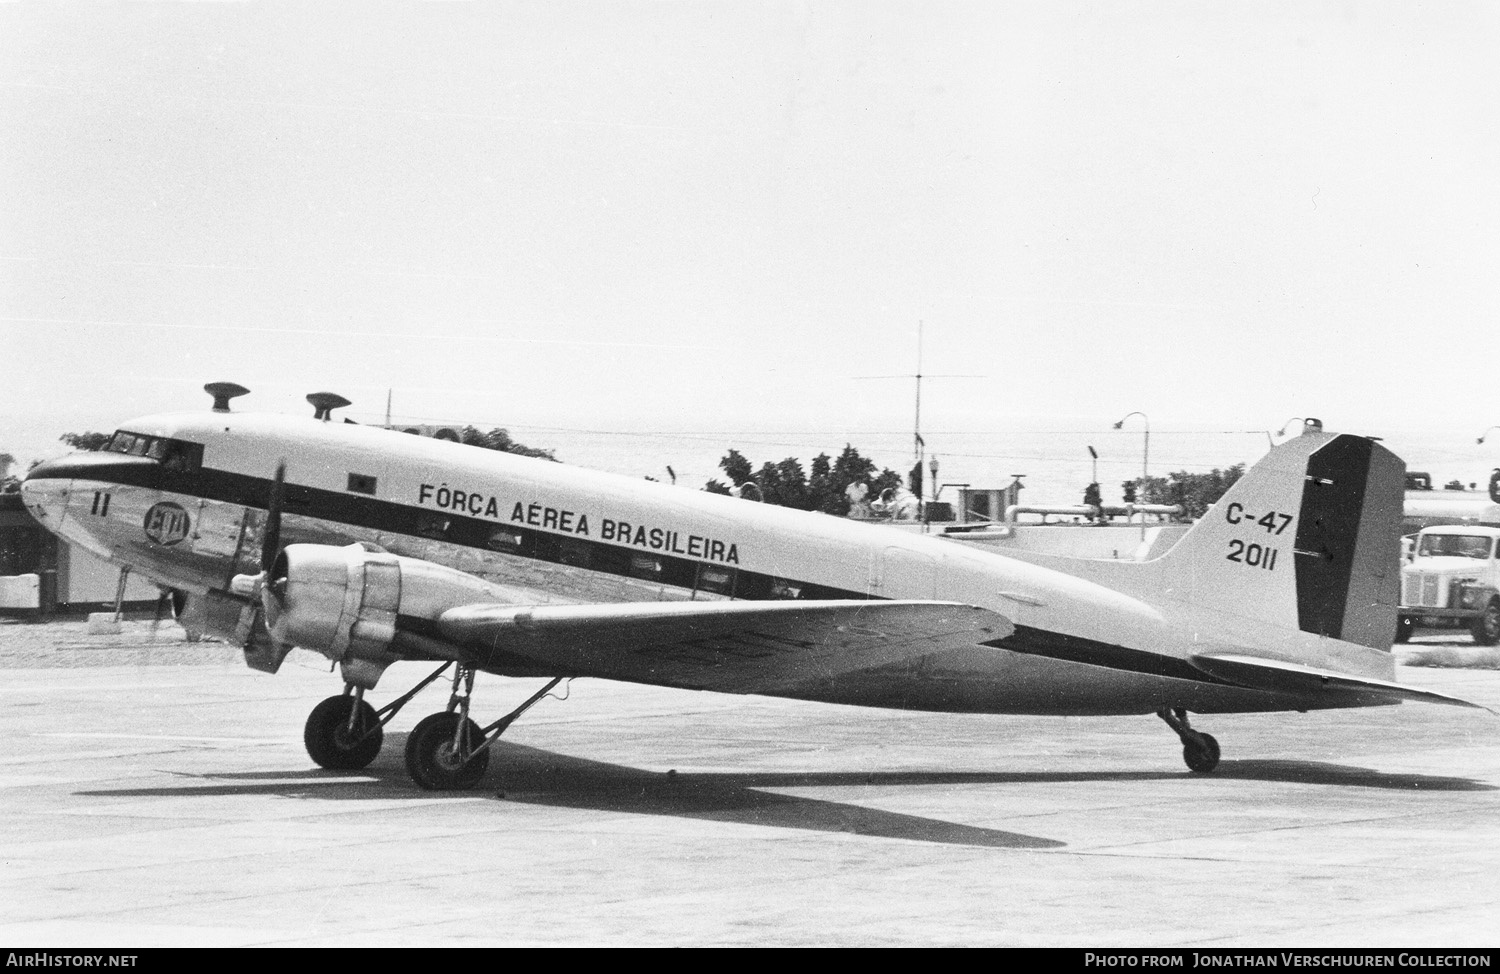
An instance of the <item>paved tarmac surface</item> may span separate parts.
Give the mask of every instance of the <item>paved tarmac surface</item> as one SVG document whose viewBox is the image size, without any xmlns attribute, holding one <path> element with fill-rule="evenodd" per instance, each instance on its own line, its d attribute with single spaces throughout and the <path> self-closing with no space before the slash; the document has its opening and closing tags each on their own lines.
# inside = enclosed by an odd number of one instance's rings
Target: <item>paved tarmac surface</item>
<svg viewBox="0 0 1500 974">
<path fill-rule="evenodd" d="M 1189 774 L 1174 735 L 1156 718 L 1039 718 L 909 714 L 576 680 L 566 701 L 545 700 L 512 728 L 478 791 L 428 794 L 408 782 L 401 758 L 407 729 L 445 703 L 445 689 L 430 688 L 392 722 L 381 757 L 360 774 L 317 770 L 301 747 L 301 724 L 314 703 L 341 688 L 320 657 L 295 652 L 276 677 L 249 671 L 225 644 L 186 644 L 179 629 L 128 622 L 120 635 L 88 636 L 82 623 L 0 623 L 0 944 L 13 946 L 748 945 L 1018 945 L 1174 948 L 1495 946 L 1500 928 L 1500 719 L 1482 711 L 1423 705 L 1325 713 L 1199 717 L 1224 747 L 1224 763 L 1212 777 Z M 1500 708 L 1500 670 L 1401 666 L 1397 678 Z M 540 685 L 480 676 L 475 703 L 484 721 L 496 718 Z M 1427 637 L 1411 650 L 1471 665 L 1495 662 L 1460 639 Z M 394 666 L 373 700 L 386 703 L 430 668 Z"/>
</svg>

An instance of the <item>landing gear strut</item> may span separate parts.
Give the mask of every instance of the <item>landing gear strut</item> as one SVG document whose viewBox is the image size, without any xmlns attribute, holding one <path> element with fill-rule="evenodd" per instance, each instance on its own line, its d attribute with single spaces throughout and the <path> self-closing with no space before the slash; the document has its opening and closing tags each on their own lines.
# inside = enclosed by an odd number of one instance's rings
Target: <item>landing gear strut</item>
<svg viewBox="0 0 1500 974">
<path fill-rule="evenodd" d="M 1193 730 L 1190 726 L 1186 710 L 1179 708 L 1162 708 L 1157 715 L 1177 733 L 1183 744 L 1183 757 L 1190 770 L 1197 773 L 1210 773 L 1217 767 L 1220 757 L 1220 750 L 1217 740 L 1211 735 Z"/>
<path fill-rule="evenodd" d="M 482 729 L 469 716 L 469 706 L 476 670 L 460 664 L 455 670 L 452 691 L 446 712 L 431 715 L 417 724 L 408 738 L 405 753 L 405 762 L 409 774 L 420 787 L 429 790 L 456 790 L 473 788 L 487 769 L 490 747 L 516 719 L 555 687 L 563 678 L 555 678 L 511 713 Z"/>
<path fill-rule="evenodd" d="M 377 711 L 363 700 L 363 689 L 346 684 L 344 694 L 324 699 L 310 714 L 304 730 L 304 742 L 311 758 L 322 767 L 337 770 L 357 770 L 368 766 L 378 754 L 383 742 L 383 727 L 416 695 L 454 666 L 453 687 L 446 711 L 422 719 L 410 733 L 405 750 L 407 772 L 420 787 L 429 790 L 469 789 L 476 785 L 487 769 L 490 747 L 516 719 L 565 679 L 554 678 L 508 715 L 481 729 L 468 715 L 476 669 L 452 662 L 443 664 L 404 695 Z"/>
</svg>

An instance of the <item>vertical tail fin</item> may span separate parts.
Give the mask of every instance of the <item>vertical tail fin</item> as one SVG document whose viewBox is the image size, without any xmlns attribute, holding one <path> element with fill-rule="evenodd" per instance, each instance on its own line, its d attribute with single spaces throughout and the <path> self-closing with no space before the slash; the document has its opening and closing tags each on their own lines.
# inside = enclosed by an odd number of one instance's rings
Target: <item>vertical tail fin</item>
<svg viewBox="0 0 1500 974">
<path fill-rule="evenodd" d="M 1250 469 L 1161 560 L 1165 580 L 1172 597 L 1212 610 L 1384 650 L 1393 642 L 1399 595 L 1399 542 L 1405 470 L 1403 461 L 1371 439 L 1311 430 L 1281 445 Z"/>
</svg>

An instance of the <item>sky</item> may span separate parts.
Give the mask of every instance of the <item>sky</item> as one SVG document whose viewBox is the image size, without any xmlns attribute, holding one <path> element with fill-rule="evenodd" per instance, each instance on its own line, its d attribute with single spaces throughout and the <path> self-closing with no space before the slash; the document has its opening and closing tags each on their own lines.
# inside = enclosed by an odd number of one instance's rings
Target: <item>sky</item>
<svg viewBox="0 0 1500 974">
<path fill-rule="evenodd" d="M 25 461 L 61 453 L 61 432 L 115 428 L 134 415 L 206 407 L 205 382 L 233 380 L 253 390 L 235 408 L 302 413 L 307 392 L 339 391 L 360 421 L 432 421 L 498 426 L 580 464 L 701 484 L 729 445 L 760 462 L 856 446 L 883 466 L 910 467 L 920 368 L 922 435 L 945 481 L 997 486 L 1026 471 L 1033 486 L 1071 499 L 1094 474 L 1108 486 L 1140 473 L 1249 463 L 1310 415 L 1330 429 L 1382 437 L 1415 468 L 1482 483 L 1500 462 L 1500 440 L 1474 442 L 1500 415 L 1487 363 L 1497 360 L 1500 173 L 1500 8 L 1491 3 L 1331 2 L 546 2 L 533 3 L 0 5 L 0 449 Z"/>
</svg>

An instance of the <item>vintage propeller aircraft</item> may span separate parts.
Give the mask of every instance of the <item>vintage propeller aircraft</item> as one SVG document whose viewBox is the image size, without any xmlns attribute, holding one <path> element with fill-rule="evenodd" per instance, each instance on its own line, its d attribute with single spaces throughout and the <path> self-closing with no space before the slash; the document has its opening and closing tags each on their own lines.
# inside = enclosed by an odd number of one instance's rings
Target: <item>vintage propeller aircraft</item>
<svg viewBox="0 0 1500 974">
<path fill-rule="evenodd" d="M 30 511 L 48 529 L 179 594 L 185 625 L 242 645 L 249 666 L 273 673 L 294 646 L 324 654 L 339 665 L 345 690 L 313 708 L 303 735 L 311 758 L 328 769 L 365 768 L 381 749 L 384 726 L 418 691 L 451 670 L 450 704 L 411 730 L 404 755 L 411 778 L 428 790 L 472 787 L 485 772 L 491 747 L 512 721 L 565 678 L 593 677 L 663 686 L 917 710 L 1014 714 L 1158 715 L 1178 734 L 1189 769 L 1212 772 L 1221 754 L 1215 738 L 1191 727 L 1187 714 L 1363 707 L 1413 700 L 1470 706 L 1466 701 L 1392 682 L 1404 464 L 1371 438 L 1324 433 L 1315 423 L 1257 463 L 1168 553 L 1147 562 L 1088 561 L 995 550 L 329 419 L 343 398 L 315 392 L 313 418 L 234 412 L 229 402 L 243 387 L 213 382 L 214 410 L 139 418 L 122 427 L 102 451 L 68 456 L 34 467 L 21 488 Z M 469 717 L 478 672 L 546 681 L 520 708 L 484 728 Z M 441 663 L 425 681 L 377 711 L 365 698 L 390 664 L 402 659 Z"/>
</svg>

